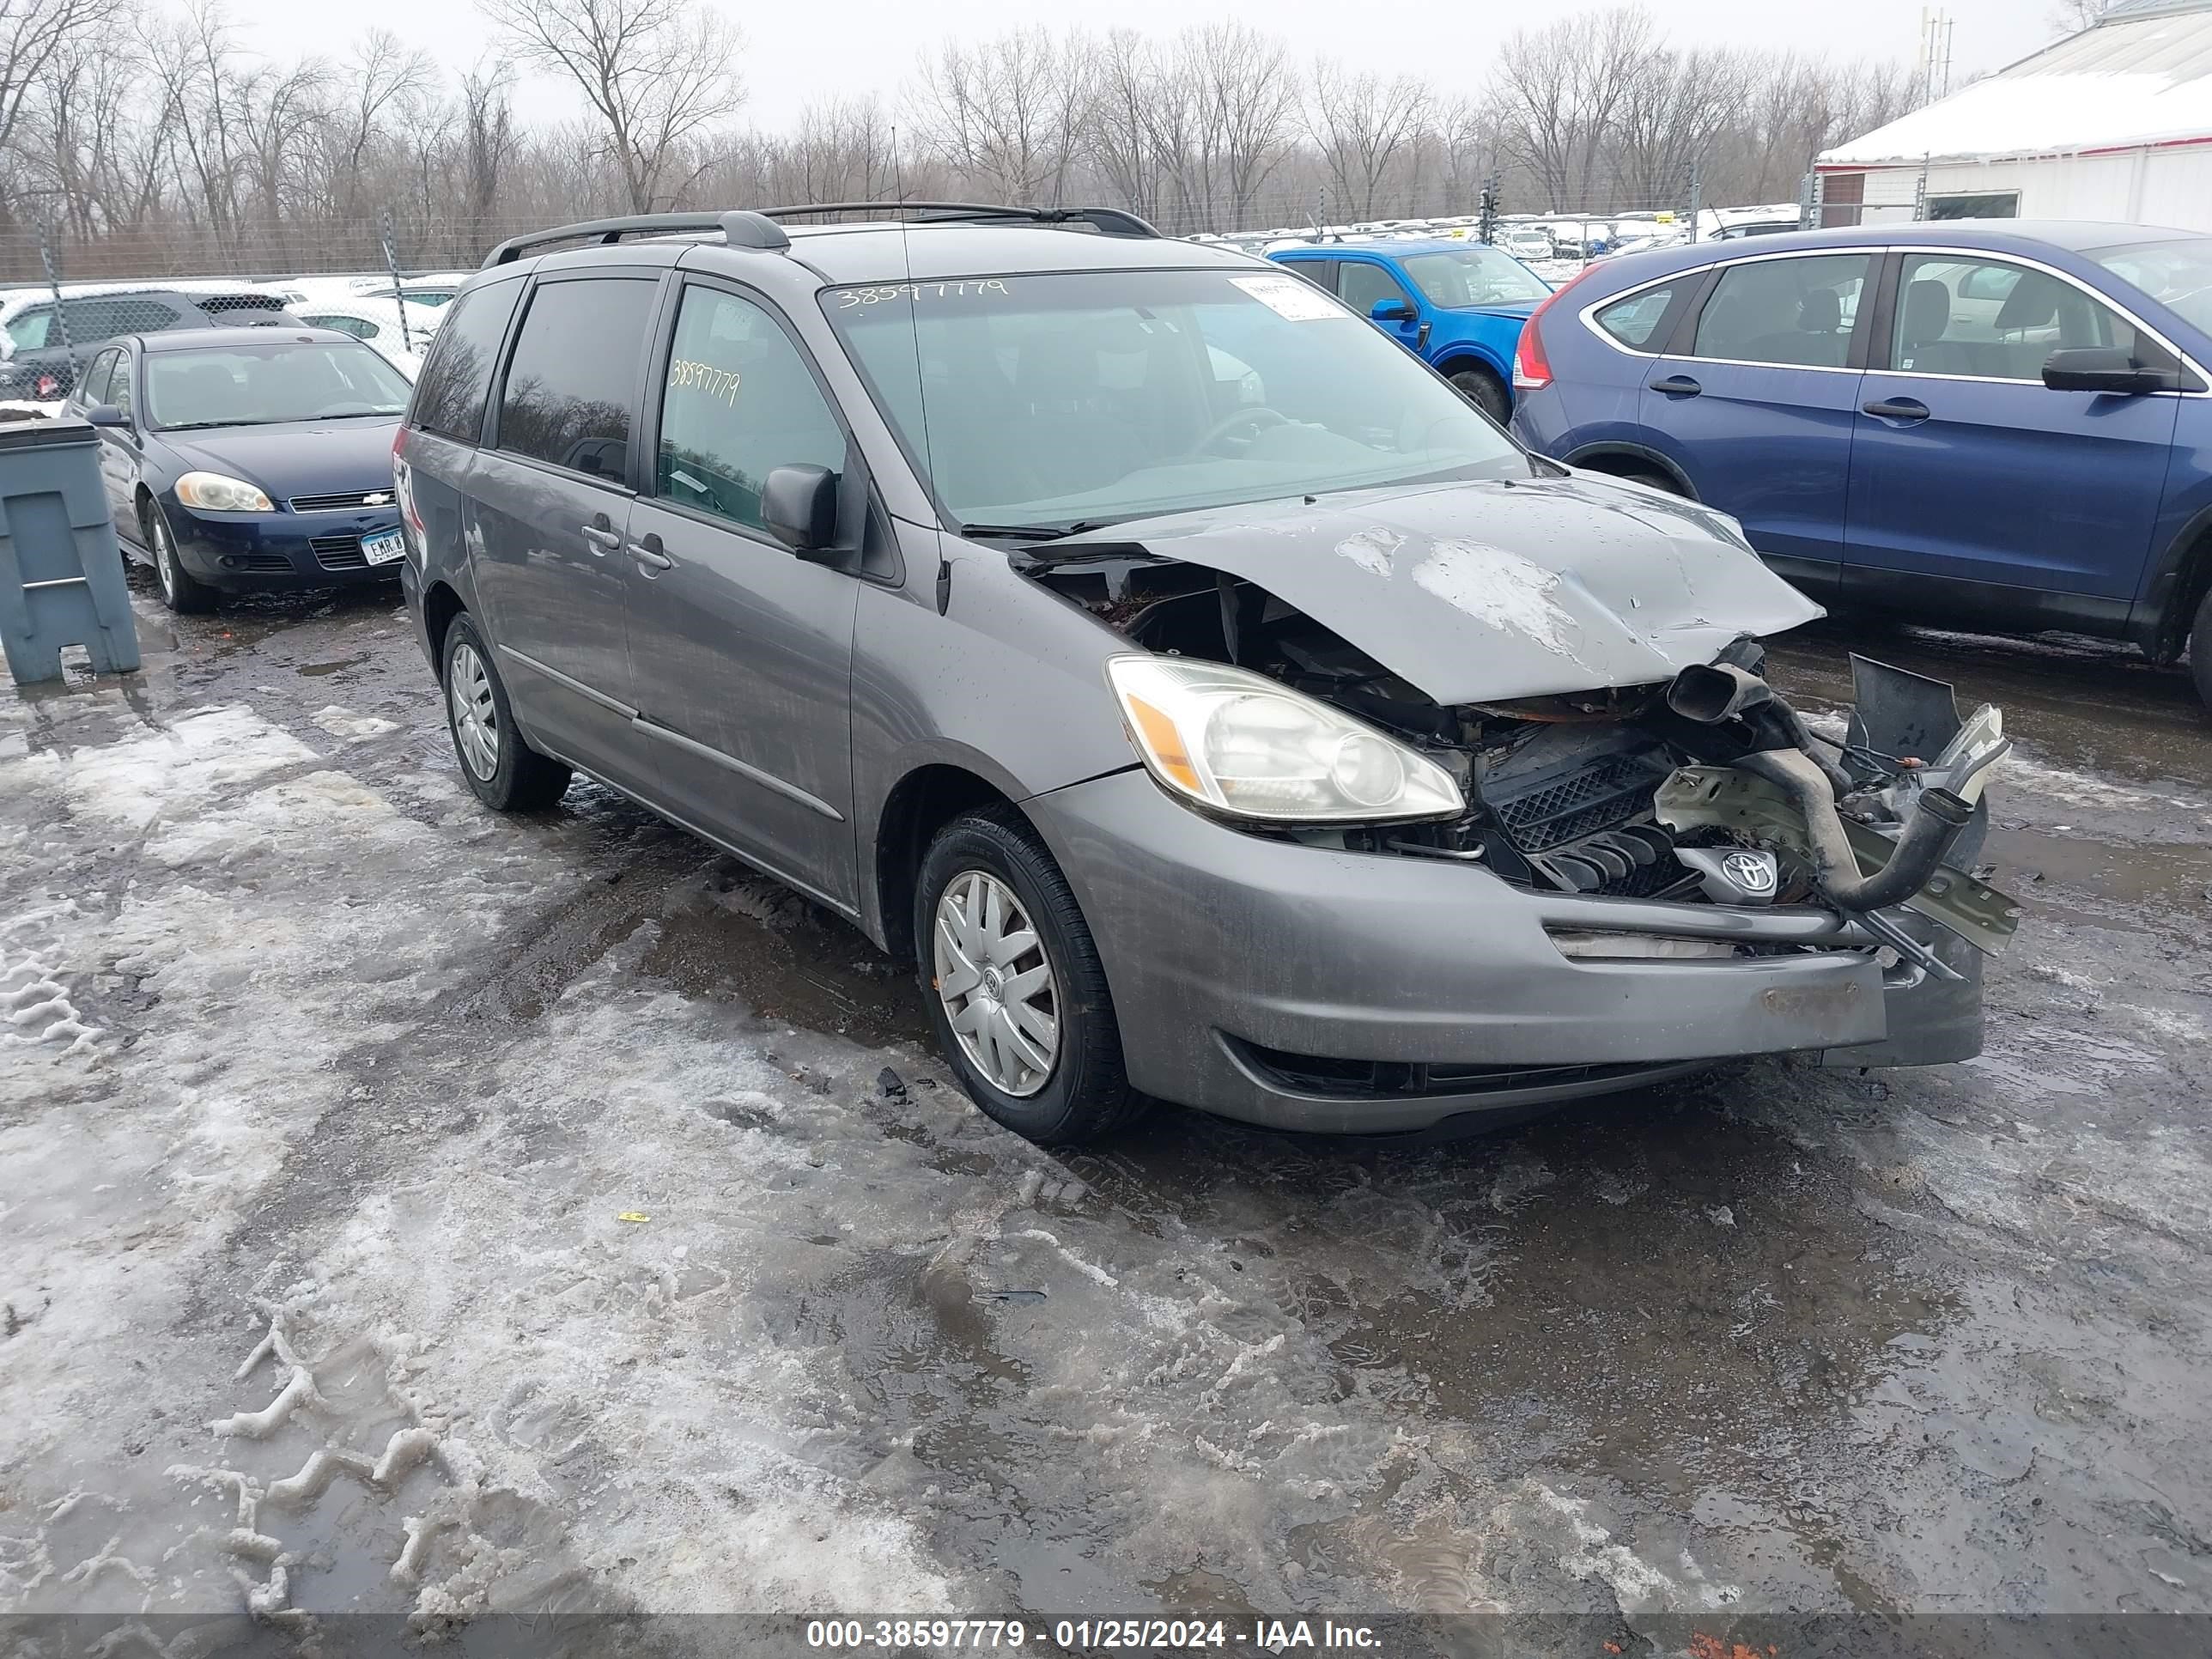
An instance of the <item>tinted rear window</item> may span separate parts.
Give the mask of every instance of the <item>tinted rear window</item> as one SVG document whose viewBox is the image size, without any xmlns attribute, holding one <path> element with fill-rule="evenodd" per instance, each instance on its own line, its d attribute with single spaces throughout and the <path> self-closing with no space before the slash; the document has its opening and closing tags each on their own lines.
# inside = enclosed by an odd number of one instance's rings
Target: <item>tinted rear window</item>
<svg viewBox="0 0 2212 1659">
<path fill-rule="evenodd" d="M 628 440 L 657 286 L 655 280 L 597 278 L 544 283 L 531 298 L 506 377 L 498 426 L 499 447 L 594 477 L 619 481 L 625 474 Z M 441 345 L 453 323 L 439 333 Z"/>
<path fill-rule="evenodd" d="M 442 324 L 418 383 L 410 418 L 415 425 L 472 444 L 478 437 L 500 345 L 523 289 L 519 280 L 475 289 L 456 301 Z"/>
</svg>

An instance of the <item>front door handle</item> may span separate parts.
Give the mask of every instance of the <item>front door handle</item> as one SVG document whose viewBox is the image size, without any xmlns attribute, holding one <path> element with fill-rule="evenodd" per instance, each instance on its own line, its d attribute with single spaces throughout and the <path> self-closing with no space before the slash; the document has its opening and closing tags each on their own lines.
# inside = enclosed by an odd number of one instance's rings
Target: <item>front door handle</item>
<svg viewBox="0 0 2212 1659">
<path fill-rule="evenodd" d="M 629 543 L 627 550 L 643 574 L 652 576 L 673 568 L 674 561 L 665 554 L 661 539 L 657 533 L 649 533 L 641 540 Z"/>
<path fill-rule="evenodd" d="M 620 534 L 612 528 L 611 518 L 601 513 L 580 526 L 580 532 L 587 546 L 598 556 L 616 550 L 623 544 Z"/>
<path fill-rule="evenodd" d="M 1899 398 L 1869 402 L 1863 405 L 1863 412 L 1884 419 L 1906 423 L 1916 423 L 1929 419 L 1931 411 L 1923 403 L 1913 398 Z"/>
<path fill-rule="evenodd" d="M 1702 390 L 1701 385 L 1695 380 L 1685 375 L 1675 374 L 1664 377 L 1649 383 L 1649 389 L 1675 398 L 1686 398 L 1699 395 Z"/>
</svg>

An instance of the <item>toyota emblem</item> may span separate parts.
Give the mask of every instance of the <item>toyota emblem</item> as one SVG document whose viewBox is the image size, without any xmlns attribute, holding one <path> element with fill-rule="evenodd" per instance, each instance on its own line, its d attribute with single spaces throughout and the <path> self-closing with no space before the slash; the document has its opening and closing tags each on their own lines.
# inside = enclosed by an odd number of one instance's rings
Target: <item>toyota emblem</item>
<svg viewBox="0 0 2212 1659">
<path fill-rule="evenodd" d="M 1746 894 L 1751 896 L 1764 896 L 1772 894 L 1778 886 L 1778 867 L 1774 855 L 1770 852 L 1738 849 L 1727 853 L 1722 861 L 1722 868 L 1728 879 Z"/>
</svg>

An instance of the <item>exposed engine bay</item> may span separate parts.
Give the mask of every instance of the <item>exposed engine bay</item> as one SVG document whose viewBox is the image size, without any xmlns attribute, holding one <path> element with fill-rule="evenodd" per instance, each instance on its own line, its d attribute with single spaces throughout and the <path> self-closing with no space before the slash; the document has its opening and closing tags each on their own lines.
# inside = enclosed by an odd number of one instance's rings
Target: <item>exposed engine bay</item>
<svg viewBox="0 0 2212 1659">
<path fill-rule="evenodd" d="M 1959 976 L 1893 914 L 1908 907 L 1984 951 L 2000 949 L 2017 926 L 2018 907 L 1971 874 L 1987 814 L 1977 811 L 1988 767 L 2008 748 L 1997 711 L 1986 706 L 1962 723 L 1946 684 L 1857 659 L 1859 702 L 1842 737 L 1820 736 L 1765 678 L 1765 647 L 1744 636 L 1665 682 L 1498 702 L 1441 704 L 1342 635 L 1246 578 L 1127 544 L 1039 549 L 1017 558 L 1022 569 L 1148 651 L 1255 671 L 1370 723 L 1443 768 L 1460 786 L 1467 810 L 1448 819 L 1368 825 L 1287 826 L 1275 833 L 1353 850 L 1479 864 L 1516 885 L 1557 893 L 1757 907 L 1811 903 L 1831 908 L 1903 960 L 1942 978 Z"/>
</svg>

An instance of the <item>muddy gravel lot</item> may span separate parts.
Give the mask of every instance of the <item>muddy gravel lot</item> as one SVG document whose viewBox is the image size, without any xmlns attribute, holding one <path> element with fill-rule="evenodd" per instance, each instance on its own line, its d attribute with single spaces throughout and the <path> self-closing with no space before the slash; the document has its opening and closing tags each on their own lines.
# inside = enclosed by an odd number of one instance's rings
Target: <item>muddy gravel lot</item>
<svg viewBox="0 0 2212 1659">
<path fill-rule="evenodd" d="M 2021 744 L 1995 786 L 1996 880 L 2030 906 L 2015 946 L 1990 975 L 1987 1053 L 1959 1067 L 1859 1075 L 1769 1060 L 1722 1084 L 1579 1107 L 1488 1137 L 1423 1147 L 1279 1137 L 1164 1109 L 1109 1150 L 1055 1157 L 1003 1133 L 968 1106 L 927 1048 L 913 981 L 848 927 L 615 796 L 582 783 L 549 816 L 499 820 L 459 786 L 428 671 L 392 595 L 240 603 L 210 618 L 173 619 L 139 596 L 146 672 L 0 701 L 0 1649 L 204 1654 L 277 1639 L 312 1650 L 359 1613 L 463 1648 L 496 1616 L 567 1610 L 679 1614 L 924 1612 L 994 1619 L 1203 1612 L 1246 1646 L 1257 1615 L 1474 1614 L 1504 1620 L 1519 1652 L 1809 1652 L 1758 1633 L 1779 1614 L 1959 1620 L 1986 1652 L 2056 1650 L 2071 1614 L 2106 1652 L 2207 1650 L 2212 1609 L 2212 728 L 2176 674 L 2104 648 L 1829 625 L 1778 648 L 1778 679 L 1816 710 L 1844 696 L 1850 646 L 2002 704 Z"/>
</svg>

